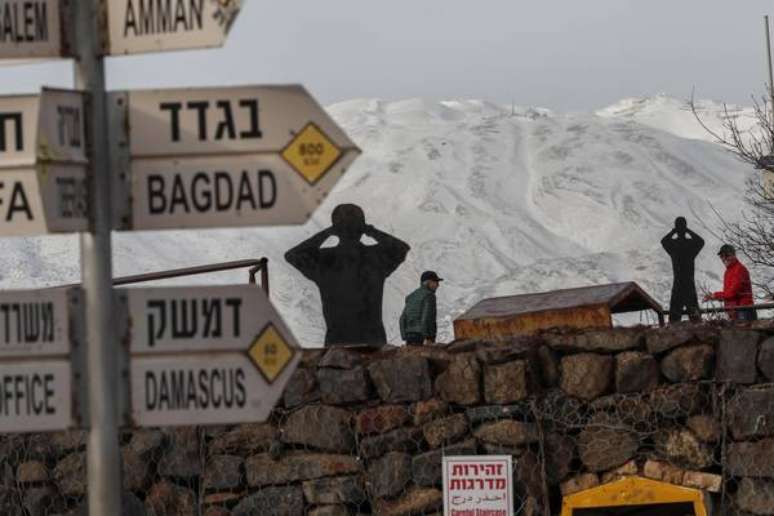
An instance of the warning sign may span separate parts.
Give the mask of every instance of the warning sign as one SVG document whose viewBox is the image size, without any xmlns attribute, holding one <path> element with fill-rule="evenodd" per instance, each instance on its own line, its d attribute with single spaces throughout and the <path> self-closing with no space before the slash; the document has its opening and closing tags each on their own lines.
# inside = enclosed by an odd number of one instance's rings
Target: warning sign
<svg viewBox="0 0 774 516">
<path fill-rule="evenodd" d="M 325 175 L 341 156 L 342 152 L 315 124 L 309 123 L 291 142 L 282 153 L 283 158 L 300 174 L 312 185 Z"/>
<path fill-rule="evenodd" d="M 269 324 L 259 335 L 248 350 L 248 354 L 250 358 L 267 382 L 271 384 L 291 361 L 294 355 L 294 351 L 272 324 Z"/>
<path fill-rule="evenodd" d="M 513 516 L 512 456 L 508 455 L 487 455 L 483 456 L 443 456 L 443 478 L 444 516 Z"/>
</svg>

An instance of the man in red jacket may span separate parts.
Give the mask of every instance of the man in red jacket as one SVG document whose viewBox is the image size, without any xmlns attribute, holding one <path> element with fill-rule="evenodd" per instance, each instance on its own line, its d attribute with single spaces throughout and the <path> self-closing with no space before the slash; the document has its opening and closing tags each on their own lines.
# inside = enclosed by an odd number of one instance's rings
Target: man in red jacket
<svg viewBox="0 0 774 516">
<path fill-rule="evenodd" d="M 723 291 L 716 292 L 706 295 L 704 301 L 715 300 L 723 301 L 730 319 L 735 320 L 756 320 L 757 316 L 754 309 L 733 310 L 734 307 L 753 305 L 752 287 L 749 273 L 746 267 L 737 259 L 734 247 L 725 243 L 720 249 L 718 255 L 726 268 L 724 279 Z"/>
</svg>

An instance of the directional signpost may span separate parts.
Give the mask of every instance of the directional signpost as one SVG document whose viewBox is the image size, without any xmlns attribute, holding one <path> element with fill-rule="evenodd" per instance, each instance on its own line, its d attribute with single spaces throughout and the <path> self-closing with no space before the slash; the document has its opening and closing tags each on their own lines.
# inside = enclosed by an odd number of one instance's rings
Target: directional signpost
<svg viewBox="0 0 774 516">
<path fill-rule="evenodd" d="M 8 291 L 0 293 L 0 432 L 38 432 L 76 428 L 80 422 L 73 409 L 80 404 L 74 402 L 79 390 L 73 379 L 73 361 L 79 368 L 80 360 L 74 360 L 73 344 L 79 345 L 82 338 L 82 311 L 79 289 L 35 291 Z"/>
<path fill-rule="evenodd" d="M 112 95 L 114 139 L 129 142 L 114 151 L 124 150 L 129 155 L 118 161 L 124 164 L 130 184 L 132 214 L 125 217 L 127 224 L 119 229 L 166 229 L 301 224 L 306 221 L 361 151 L 301 86 L 255 86 L 226 88 L 138 91 Z"/>
<path fill-rule="evenodd" d="M 33 96 L 0 97 L 0 236 L 84 231 L 87 227 L 86 143 L 84 131 L 84 94 L 71 91 L 44 89 L 41 95 Z"/>
<path fill-rule="evenodd" d="M 265 421 L 300 360 L 299 346 L 263 290 L 254 286 L 236 286 L 129 289 L 122 291 L 128 298 L 130 335 L 132 419 L 135 425 L 144 426 L 223 424 Z"/>
<path fill-rule="evenodd" d="M 68 55 L 70 46 L 69 35 L 63 28 L 61 6 L 65 3 L 59 0 L 0 0 L 0 59 L 27 60 L 64 57 Z"/>
<path fill-rule="evenodd" d="M 104 56 L 221 46 L 244 3 L 237 0 L 0 0 L 0 65 L 26 60 L 75 56 L 75 83 L 80 92 L 44 89 L 40 95 L 0 97 L 0 236 L 80 231 L 83 289 L 0 293 L 0 432 L 55 430 L 88 426 L 87 464 L 89 513 L 98 516 L 121 514 L 120 450 L 117 433 L 124 413 L 123 378 L 129 377 L 132 423 L 141 426 L 220 424 L 261 421 L 268 417 L 300 359 L 299 346 L 263 291 L 253 286 L 129 289 L 119 293 L 126 303 L 115 303 L 112 285 L 111 229 L 143 230 L 300 224 L 308 219 L 360 151 L 302 86 L 261 86 L 106 93 Z M 118 366 L 127 350 L 119 344 L 120 323 L 126 323 L 129 371 Z M 88 385 L 80 386 L 74 378 L 88 378 Z M 114 320 L 126 306 L 123 319 Z"/>
<path fill-rule="evenodd" d="M 106 53 L 112 55 L 130 54 L 222 46 L 233 23 L 240 10 L 240 0 L 110 0 L 107 4 L 108 11 L 109 35 Z"/>
</svg>

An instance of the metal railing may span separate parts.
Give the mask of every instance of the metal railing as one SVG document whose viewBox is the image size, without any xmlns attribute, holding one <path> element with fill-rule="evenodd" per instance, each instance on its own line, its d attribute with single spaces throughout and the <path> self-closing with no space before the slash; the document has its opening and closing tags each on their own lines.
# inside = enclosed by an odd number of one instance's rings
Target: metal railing
<svg viewBox="0 0 774 516">
<path fill-rule="evenodd" d="M 752 309 L 757 310 L 767 310 L 774 309 L 774 303 L 763 303 L 759 304 L 736 306 L 732 308 L 719 307 L 701 308 L 698 309 L 698 313 L 703 314 L 723 313 L 730 310 L 748 310 Z M 662 310 L 662 316 L 669 316 L 669 310 Z M 683 311 L 682 315 L 689 315 L 689 311 Z"/>
<path fill-rule="evenodd" d="M 146 282 L 180 277 L 233 270 L 238 269 L 249 268 L 249 283 L 256 284 L 256 276 L 260 272 L 261 276 L 260 285 L 268 296 L 269 293 L 268 258 L 264 257 L 259 259 L 251 259 L 241 260 L 198 266 L 167 270 L 115 278 L 113 280 L 113 285 L 115 286 Z M 57 286 L 52 288 L 62 288 L 77 287 L 81 285 L 80 283 Z"/>
</svg>

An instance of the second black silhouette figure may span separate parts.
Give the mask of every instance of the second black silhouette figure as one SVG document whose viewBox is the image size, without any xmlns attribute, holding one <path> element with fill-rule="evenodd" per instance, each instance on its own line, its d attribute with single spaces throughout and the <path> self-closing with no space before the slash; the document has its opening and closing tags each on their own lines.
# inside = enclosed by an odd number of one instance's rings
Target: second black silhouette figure
<svg viewBox="0 0 774 516">
<path fill-rule="evenodd" d="M 332 227 L 325 229 L 287 252 L 285 256 L 287 261 L 318 286 L 321 296 L 323 312 L 327 327 L 325 342 L 326 346 L 341 344 L 363 344 L 382 345 L 386 343 L 386 335 L 382 320 L 382 305 L 385 280 L 405 259 L 410 248 L 408 244 L 366 223 L 363 211 L 359 206 L 352 204 L 343 204 L 336 207 L 332 214 Z M 335 247 L 321 248 L 322 244 L 331 236 L 338 236 L 339 244 Z M 377 241 L 376 245 L 366 245 L 361 242 L 363 234 Z"/>
<path fill-rule="evenodd" d="M 678 217 L 675 221 L 675 228 L 662 239 L 661 244 L 672 260 L 673 273 L 674 277 L 670 303 L 670 323 L 679 322 L 686 310 L 691 321 L 697 321 L 701 320 L 695 283 L 695 260 L 705 243 L 701 237 L 687 227 L 687 220 L 683 217 Z"/>
</svg>

